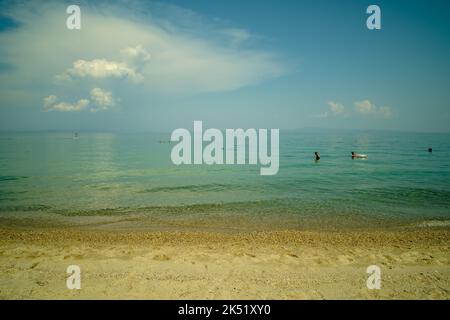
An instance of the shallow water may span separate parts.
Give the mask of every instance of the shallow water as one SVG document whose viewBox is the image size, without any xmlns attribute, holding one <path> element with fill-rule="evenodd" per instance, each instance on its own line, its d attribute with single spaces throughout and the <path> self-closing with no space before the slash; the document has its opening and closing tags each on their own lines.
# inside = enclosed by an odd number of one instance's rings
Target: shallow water
<svg viewBox="0 0 450 320">
<path fill-rule="evenodd" d="M 280 170 L 276 176 L 260 176 L 259 165 L 190 165 L 174 166 L 169 158 L 173 144 L 167 143 L 171 134 L 141 134 L 80 133 L 78 139 L 74 139 L 73 133 L 0 133 L 0 216 L 19 215 L 25 213 L 53 213 L 66 216 L 97 216 L 140 214 L 154 215 L 195 214 L 212 216 L 217 215 L 270 215 L 282 219 L 283 215 L 307 217 L 352 217 L 450 220 L 450 134 L 440 134 L 357 132 L 290 132 L 280 131 Z M 368 160 L 351 160 L 350 151 L 368 154 Z M 314 151 L 320 151 L 322 159 L 317 163 L 313 160 Z M 433 147 L 433 153 L 427 152 L 428 147 Z"/>
</svg>

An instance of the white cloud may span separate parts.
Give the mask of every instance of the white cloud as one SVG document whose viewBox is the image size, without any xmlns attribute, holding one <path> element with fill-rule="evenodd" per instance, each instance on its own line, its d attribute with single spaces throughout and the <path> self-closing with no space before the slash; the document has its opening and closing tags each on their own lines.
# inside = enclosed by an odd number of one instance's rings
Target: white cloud
<svg viewBox="0 0 450 320">
<path fill-rule="evenodd" d="M 392 117 L 392 111 L 390 107 L 386 106 L 381 107 L 377 107 L 375 104 L 368 100 L 363 100 L 354 102 L 354 108 L 357 114 L 369 117 L 388 118 Z M 328 105 L 329 110 L 313 117 L 318 118 L 327 118 L 339 116 L 349 117 L 351 114 L 346 111 L 345 106 L 341 103 L 333 101 L 328 101 L 327 105 Z"/>
<path fill-rule="evenodd" d="M 108 109 L 113 106 L 114 106 L 115 102 L 111 92 L 103 90 L 100 88 L 93 88 L 90 93 L 91 101 L 87 99 L 79 99 L 76 103 L 60 102 L 56 95 L 52 95 L 48 96 L 43 99 L 44 110 L 47 111 L 74 112 L 82 111 L 88 109 L 92 112 L 103 111 Z"/>
<path fill-rule="evenodd" d="M 355 109 L 356 111 L 357 112 L 363 115 L 367 115 L 374 114 L 376 111 L 376 106 L 373 104 L 368 100 L 362 100 L 364 101 L 360 101 L 354 102 Z"/>
<path fill-rule="evenodd" d="M 386 106 L 382 107 L 378 107 L 373 103 L 368 100 L 364 100 L 362 101 L 358 101 L 354 102 L 355 111 L 360 114 L 366 116 L 378 116 L 386 118 L 390 118 L 392 116 L 392 112 L 390 108 L 391 107 Z"/>
<path fill-rule="evenodd" d="M 149 61 L 151 57 L 151 55 L 142 45 L 138 45 L 134 47 L 128 47 L 121 50 L 121 53 L 124 58 L 124 60 L 129 62 L 133 65 L 137 67 L 141 66 Z"/>
<path fill-rule="evenodd" d="M 285 59 L 272 50 L 260 48 L 256 41 L 243 47 L 232 44 L 247 41 L 250 36 L 249 32 L 215 20 L 196 15 L 172 6 L 158 5 L 157 11 L 151 3 L 142 2 L 138 5 L 128 5 L 121 3 L 98 5 L 85 3 L 82 15 L 82 29 L 78 31 L 68 30 L 61 21 L 65 12 L 65 5 L 52 1 L 37 5 L 32 2 L 27 2 L 20 6 L 10 6 L 4 13 L 18 21 L 18 28 L 0 33 L 0 58 L 5 63 L 21 67 L 12 76 L 0 74 L 0 86 L 5 91 L 18 87 L 36 88 L 35 83 L 52 91 L 56 74 L 59 79 L 83 79 L 76 83 L 77 87 L 90 87 L 101 86 L 103 81 L 114 79 L 129 79 L 131 83 L 140 82 L 139 98 L 134 93 L 130 93 L 140 101 L 155 95 L 191 94 L 229 91 L 256 84 L 284 75 L 291 69 Z M 55 84 L 70 90 L 70 81 Z M 125 85 L 120 88 L 121 94 L 130 89 Z M 43 34 L 49 44 L 42 45 Z"/>
<path fill-rule="evenodd" d="M 94 112 L 101 110 L 106 110 L 115 104 L 113 97 L 111 92 L 105 91 L 99 88 L 95 88 L 90 91 L 91 101 L 98 107 L 90 110 Z"/>
<path fill-rule="evenodd" d="M 65 73 L 56 77 L 60 79 L 68 80 L 78 78 L 92 77 L 93 78 L 100 79 L 112 77 L 113 78 L 127 78 L 135 82 L 139 82 L 143 80 L 143 76 L 137 72 L 134 68 L 128 66 L 126 63 L 113 61 L 109 61 L 105 59 L 95 59 L 90 61 L 82 60 L 81 59 L 74 62 L 72 68 L 67 69 Z"/>
<path fill-rule="evenodd" d="M 141 82 L 145 77 L 139 72 L 151 58 L 150 54 L 141 44 L 134 47 L 126 47 L 120 51 L 122 57 L 124 61 L 118 61 L 108 60 L 103 58 L 99 59 L 94 59 L 89 61 L 80 59 L 73 62 L 73 66 L 65 71 L 63 74 L 57 75 L 57 79 L 62 80 L 72 80 L 78 78 L 90 77 L 95 79 L 116 78 L 126 78 L 136 83 Z"/>
<path fill-rule="evenodd" d="M 85 109 L 90 104 L 89 100 L 85 99 L 81 99 L 76 102 L 77 103 L 58 102 L 57 103 L 58 99 L 55 95 L 51 95 L 45 98 L 44 99 L 44 109 L 47 111 L 73 112 L 81 111 Z"/>
<path fill-rule="evenodd" d="M 345 111 L 345 108 L 343 104 L 332 101 L 329 101 L 328 104 L 329 108 L 332 113 L 332 114 L 336 115 L 341 114 Z"/>
<path fill-rule="evenodd" d="M 58 99 L 55 95 L 51 95 L 49 96 L 44 98 L 44 108 L 49 108 L 53 105 L 55 104 Z"/>
<path fill-rule="evenodd" d="M 329 109 L 329 111 L 324 112 L 318 115 L 313 116 L 313 117 L 318 118 L 327 118 L 333 116 L 343 115 L 345 111 L 345 108 L 343 104 L 337 102 L 331 101 L 330 100 L 327 104 Z"/>
</svg>

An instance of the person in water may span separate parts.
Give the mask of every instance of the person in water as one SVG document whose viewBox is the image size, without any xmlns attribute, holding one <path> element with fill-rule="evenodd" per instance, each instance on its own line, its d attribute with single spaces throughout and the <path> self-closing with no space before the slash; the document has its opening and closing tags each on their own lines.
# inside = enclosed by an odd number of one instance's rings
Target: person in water
<svg viewBox="0 0 450 320">
<path fill-rule="evenodd" d="M 319 161 L 320 159 L 320 154 L 317 152 L 315 152 L 315 161 Z"/>
<path fill-rule="evenodd" d="M 428 148 L 428 152 L 432 153 L 432 148 Z"/>
<path fill-rule="evenodd" d="M 364 154 L 360 154 L 353 152 L 351 152 L 352 156 L 352 159 L 359 158 L 366 159 L 367 157 L 368 156 Z"/>
</svg>

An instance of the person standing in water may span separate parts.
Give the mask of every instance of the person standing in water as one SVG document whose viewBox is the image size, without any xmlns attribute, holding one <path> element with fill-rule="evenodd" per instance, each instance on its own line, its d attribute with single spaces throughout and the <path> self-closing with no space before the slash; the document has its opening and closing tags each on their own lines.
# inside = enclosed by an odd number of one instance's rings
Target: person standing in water
<svg viewBox="0 0 450 320">
<path fill-rule="evenodd" d="M 319 161 L 320 159 L 320 154 L 317 152 L 315 152 L 315 161 Z"/>
</svg>

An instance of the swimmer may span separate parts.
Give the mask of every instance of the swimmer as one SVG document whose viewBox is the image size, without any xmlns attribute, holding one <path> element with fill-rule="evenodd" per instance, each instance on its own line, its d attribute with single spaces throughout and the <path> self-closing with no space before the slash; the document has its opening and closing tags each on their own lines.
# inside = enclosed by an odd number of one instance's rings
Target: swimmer
<svg viewBox="0 0 450 320">
<path fill-rule="evenodd" d="M 317 152 L 315 152 L 315 161 L 319 161 L 320 159 L 320 154 Z"/>
<path fill-rule="evenodd" d="M 352 156 L 352 159 L 357 158 L 367 158 L 367 155 L 355 153 L 356 152 L 351 152 Z"/>
</svg>

